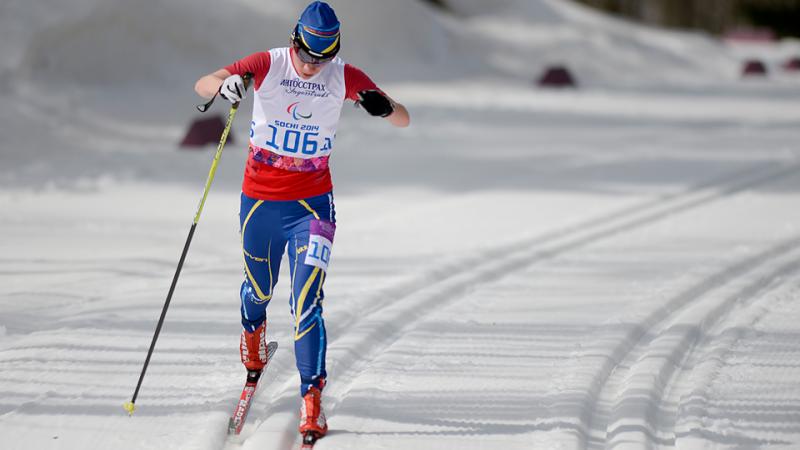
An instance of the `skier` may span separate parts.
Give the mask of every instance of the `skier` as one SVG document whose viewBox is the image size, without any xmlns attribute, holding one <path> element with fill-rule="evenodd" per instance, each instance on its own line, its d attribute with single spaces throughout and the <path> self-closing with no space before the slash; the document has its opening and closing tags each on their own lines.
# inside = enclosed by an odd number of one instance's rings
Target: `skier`
<svg viewBox="0 0 800 450">
<path fill-rule="evenodd" d="M 331 180 L 328 161 L 334 145 L 338 120 L 345 100 L 354 101 L 371 115 L 385 118 L 396 127 L 407 127 L 410 121 L 407 109 L 384 93 L 365 73 L 336 56 L 340 49 L 340 23 L 334 11 L 327 3 L 315 1 L 306 7 L 290 34 L 290 46 L 255 53 L 199 79 L 194 88 L 201 97 L 210 98 L 217 94 L 234 104 L 246 95 L 244 76 L 251 73 L 254 95 L 248 158 L 245 169 L 241 196 L 240 227 L 244 258 L 244 279 L 240 291 L 243 330 L 240 345 L 241 360 L 249 371 L 260 371 L 267 362 L 266 339 L 266 311 L 278 279 L 279 267 L 287 244 L 291 278 L 290 304 L 294 320 L 295 357 L 301 380 L 300 393 L 302 397 L 300 433 L 320 438 L 328 428 L 321 406 L 321 395 L 326 379 L 326 331 L 322 314 L 323 286 L 328 269 L 336 224 Z"/>
</svg>

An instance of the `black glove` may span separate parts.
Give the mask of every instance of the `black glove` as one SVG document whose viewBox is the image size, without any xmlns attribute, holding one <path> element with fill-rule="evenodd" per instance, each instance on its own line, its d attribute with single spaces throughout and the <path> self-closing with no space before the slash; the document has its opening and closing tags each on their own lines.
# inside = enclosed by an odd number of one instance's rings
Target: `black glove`
<svg viewBox="0 0 800 450">
<path fill-rule="evenodd" d="M 376 90 L 366 90 L 358 92 L 359 101 L 357 103 L 367 111 L 370 115 L 384 117 L 388 116 L 394 112 L 394 107 L 389 99 L 382 93 Z"/>
</svg>

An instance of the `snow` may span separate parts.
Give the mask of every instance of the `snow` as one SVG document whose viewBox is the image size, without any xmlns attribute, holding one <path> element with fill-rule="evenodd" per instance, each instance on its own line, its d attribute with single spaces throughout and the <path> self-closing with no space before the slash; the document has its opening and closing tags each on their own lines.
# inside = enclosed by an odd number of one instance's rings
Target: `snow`
<svg viewBox="0 0 800 450">
<path fill-rule="evenodd" d="M 795 448 L 800 447 L 800 306 L 800 149 L 800 77 L 778 70 L 785 58 L 800 54 L 800 42 L 738 46 L 701 34 L 646 28 L 558 0 L 450 1 L 456 14 L 447 14 L 418 1 L 372 2 L 340 0 L 332 2 L 344 24 L 344 57 L 367 71 L 412 113 L 412 127 L 400 130 L 346 107 L 332 161 L 338 222 L 334 256 L 325 288 L 330 382 L 323 399 L 332 430 L 317 449 L 396 448 L 690 449 Z M 241 437 L 227 438 L 225 431 L 245 376 L 238 358 L 240 258 L 237 209 L 249 105 L 243 106 L 206 205 L 132 417 L 121 408 L 133 392 L 211 161 L 211 151 L 178 151 L 177 146 L 199 100 L 191 90 L 195 78 L 252 51 L 283 44 L 303 1 L 265 5 L 252 0 L 143 2 L 72 0 L 50 4 L 9 0 L 0 7 L 0 234 L 0 430 L 4 449 L 285 449 L 296 445 L 298 400 L 288 305 L 278 299 L 270 306 L 270 337 L 281 345 L 263 380 Z M 579 90 L 537 90 L 531 82 L 550 64 L 566 64 L 580 81 Z M 741 61 L 753 57 L 764 59 L 772 70 L 765 80 L 741 80 Z"/>
</svg>

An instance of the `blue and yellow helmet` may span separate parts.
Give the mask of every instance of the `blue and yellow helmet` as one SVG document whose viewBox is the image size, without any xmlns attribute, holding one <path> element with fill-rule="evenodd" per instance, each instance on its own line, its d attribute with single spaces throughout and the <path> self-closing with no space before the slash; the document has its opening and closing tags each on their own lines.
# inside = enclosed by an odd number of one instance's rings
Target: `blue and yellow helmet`
<svg viewBox="0 0 800 450">
<path fill-rule="evenodd" d="M 340 23 L 334 11 L 326 2 L 315 1 L 306 7 L 292 33 L 291 37 L 294 44 L 314 58 L 322 61 L 331 59 L 336 56 L 340 48 Z"/>
</svg>

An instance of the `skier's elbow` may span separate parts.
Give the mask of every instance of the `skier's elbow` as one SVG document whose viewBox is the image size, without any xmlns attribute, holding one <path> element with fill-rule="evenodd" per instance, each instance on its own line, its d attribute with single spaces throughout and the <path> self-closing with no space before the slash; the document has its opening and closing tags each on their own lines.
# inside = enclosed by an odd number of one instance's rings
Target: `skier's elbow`
<svg viewBox="0 0 800 450">
<path fill-rule="evenodd" d="M 194 86 L 194 89 L 197 94 L 202 97 L 206 97 L 203 92 L 202 87 L 202 78 L 197 80 Z"/>
<path fill-rule="evenodd" d="M 197 80 L 194 86 L 195 92 L 202 97 L 208 99 L 214 96 L 218 91 L 225 78 L 231 75 L 226 69 L 221 69 L 213 73 L 204 76 Z"/>
</svg>

